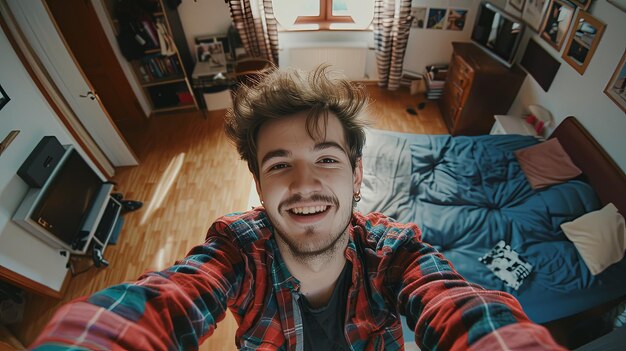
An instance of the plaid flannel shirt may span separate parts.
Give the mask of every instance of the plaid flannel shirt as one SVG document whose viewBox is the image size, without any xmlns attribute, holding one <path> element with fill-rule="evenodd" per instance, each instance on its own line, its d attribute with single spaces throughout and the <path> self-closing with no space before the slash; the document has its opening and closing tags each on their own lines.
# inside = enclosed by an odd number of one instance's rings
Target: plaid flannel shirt
<svg viewBox="0 0 626 351">
<path fill-rule="evenodd" d="M 32 347 L 37 350 L 67 349 L 156 350 L 197 349 L 204 339 L 210 336 L 228 308 L 232 311 L 239 326 L 235 341 L 242 350 L 303 350 L 303 326 L 298 300 L 299 281 L 288 272 L 273 236 L 273 228 L 262 207 L 251 211 L 229 215 L 218 219 L 209 229 L 205 243 L 192 249 L 187 257 L 166 270 L 144 274 L 138 281 L 111 287 L 63 306 L 54 316 Z M 530 322 L 515 299 L 505 292 L 489 291 L 465 281 L 437 251 L 420 240 L 420 230 L 415 224 L 399 224 L 381 214 L 364 215 L 354 212 L 349 229 L 350 240 L 344 256 L 352 263 L 351 284 L 347 301 L 344 334 L 353 350 L 388 350 L 403 349 L 404 344 L 399 314 L 406 315 L 409 326 L 415 331 L 417 343 L 422 349 L 489 350 L 526 349 L 547 350 L 560 349 L 546 329 Z"/>
</svg>

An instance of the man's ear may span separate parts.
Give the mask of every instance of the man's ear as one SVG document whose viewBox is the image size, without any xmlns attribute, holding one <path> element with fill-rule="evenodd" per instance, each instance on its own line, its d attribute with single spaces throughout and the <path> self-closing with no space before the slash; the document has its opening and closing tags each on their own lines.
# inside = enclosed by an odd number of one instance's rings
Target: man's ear
<svg viewBox="0 0 626 351">
<path fill-rule="evenodd" d="M 359 157 L 356 162 L 356 166 L 355 164 L 353 179 L 354 177 L 353 192 L 355 194 L 360 192 L 361 184 L 362 184 L 363 176 L 362 158 Z"/>
<path fill-rule="evenodd" d="M 260 201 L 263 203 L 263 200 L 262 195 L 260 182 L 256 176 L 253 176 L 255 183 L 257 193 Z"/>
</svg>

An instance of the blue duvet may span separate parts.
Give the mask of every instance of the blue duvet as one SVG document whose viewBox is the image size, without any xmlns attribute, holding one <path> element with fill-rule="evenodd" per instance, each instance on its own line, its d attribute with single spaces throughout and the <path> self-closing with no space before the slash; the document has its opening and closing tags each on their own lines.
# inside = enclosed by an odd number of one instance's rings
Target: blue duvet
<svg viewBox="0 0 626 351">
<path fill-rule="evenodd" d="M 626 261 L 622 260 L 597 276 L 592 276 L 574 246 L 561 231 L 559 224 L 570 221 L 586 213 L 600 208 L 600 204 L 592 188 L 583 180 L 573 180 L 538 191 L 531 188 L 512 151 L 538 143 L 535 138 L 517 135 L 491 135 L 472 137 L 453 137 L 446 135 L 418 135 L 376 131 L 370 131 L 363 157 L 364 175 L 362 190 L 363 198 L 357 209 L 364 212 L 379 211 L 400 221 L 417 223 L 423 231 L 423 240 L 439 249 L 462 276 L 486 288 L 506 291 L 516 296 L 531 319 L 540 323 L 571 315 L 626 294 Z M 533 271 L 523 281 L 518 291 L 509 287 L 478 260 L 492 249 L 501 239 L 524 260 L 532 265 Z"/>
</svg>

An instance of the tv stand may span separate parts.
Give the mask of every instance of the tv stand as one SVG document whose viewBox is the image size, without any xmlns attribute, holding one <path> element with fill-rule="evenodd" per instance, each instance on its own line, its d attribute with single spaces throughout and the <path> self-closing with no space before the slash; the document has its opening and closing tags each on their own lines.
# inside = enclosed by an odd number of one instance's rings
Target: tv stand
<svg viewBox="0 0 626 351">
<path fill-rule="evenodd" d="M 473 135 L 488 134 L 493 126 L 493 115 L 506 115 L 517 94 L 526 75 L 517 65 L 509 68 L 487 54 L 473 43 L 461 42 L 453 42 L 453 52 L 450 64 L 442 98 L 439 102 L 441 113 L 451 135 Z"/>
</svg>

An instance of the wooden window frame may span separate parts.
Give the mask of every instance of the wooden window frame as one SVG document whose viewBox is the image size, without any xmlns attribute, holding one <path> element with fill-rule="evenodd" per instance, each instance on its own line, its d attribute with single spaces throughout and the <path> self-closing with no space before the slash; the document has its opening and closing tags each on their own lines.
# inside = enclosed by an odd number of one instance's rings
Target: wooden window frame
<svg viewBox="0 0 626 351">
<path fill-rule="evenodd" d="M 320 4 L 320 14 L 317 16 L 298 16 L 293 24 L 319 24 L 319 30 L 330 29 L 331 24 L 340 23 L 355 23 L 354 19 L 350 16 L 333 16 L 332 11 L 333 0 L 319 0 Z"/>
</svg>

